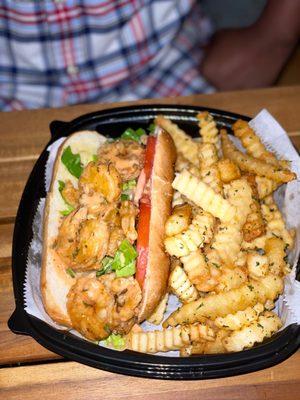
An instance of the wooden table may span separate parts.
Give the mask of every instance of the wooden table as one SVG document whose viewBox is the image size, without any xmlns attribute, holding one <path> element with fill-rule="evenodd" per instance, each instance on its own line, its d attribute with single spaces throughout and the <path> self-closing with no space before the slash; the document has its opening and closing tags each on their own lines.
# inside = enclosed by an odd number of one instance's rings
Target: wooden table
<svg viewBox="0 0 300 400">
<path fill-rule="evenodd" d="M 160 381 L 123 376 L 95 369 L 73 362 L 64 360 L 42 347 L 29 337 L 16 335 L 8 330 L 7 321 L 14 308 L 14 302 L 11 277 L 11 246 L 14 221 L 19 201 L 24 185 L 36 159 L 49 139 L 48 123 L 53 119 L 69 120 L 81 114 L 93 111 L 113 107 L 117 105 L 86 105 L 56 109 L 2 113 L 0 117 L 0 293 L 0 365 L 0 399 L 71 399 L 144 399 L 215 399 L 225 400 L 242 399 L 298 399 L 300 390 L 300 351 L 279 365 L 265 370 L 236 377 L 212 380 L 185 382 Z M 292 87 L 203 95 L 151 101 L 161 103 L 198 105 L 223 109 L 252 116 L 265 107 L 273 114 L 288 132 L 295 146 L 300 150 L 300 86 Z"/>
</svg>

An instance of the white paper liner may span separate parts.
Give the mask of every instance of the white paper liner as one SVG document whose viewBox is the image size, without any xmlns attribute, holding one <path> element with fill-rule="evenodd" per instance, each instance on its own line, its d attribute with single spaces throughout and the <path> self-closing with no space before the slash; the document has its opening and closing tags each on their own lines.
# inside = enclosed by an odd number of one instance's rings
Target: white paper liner
<svg viewBox="0 0 300 400">
<path fill-rule="evenodd" d="M 296 228 L 296 235 L 295 246 L 289 256 L 289 261 L 292 266 L 292 271 L 285 279 L 285 287 L 284 294 L 277 300 L 276 309 L 284 324 L 282 329 L 291 324 L 296 323 L 300 324 L 300 283 L 295 280 L 296 267 L 300 252 L 300 184 L 299 180 L 295 180 L 280 188 L 277 192 L 275 196 L 277 203 L 283 214 L 289 228 Z M 45 199 L 41 198 L 33 223 L 33 238 L 29 249 L 27 261 L 24 287 L 25 307 L 26 312 L 44 321 L 55 328 L 66 329 L 66 328 L 53 322 L 45 311 L 42 303 L 40 287 L 41 260 L 42 248 L 42 225 Z M 300 178 L 300 158 L 293 146 L 287 134 L 275 119 L 271 115 L 267 110 L 262 110 L 255 118 L 250 121 L 251 126 L 267 148 L 269 150 L 275 153 L 280 158 L 291 161 L 291 168 Z M 49 190 L 51 181 L 53 167 L 57 152 L 59 147 L 66 138 L 61 138 L 51 145 L 48 149 L 49 155 L 45 172 L 45 186 L 47 191 Z M 168 306 L 167 315 L 174 311 L 180 304 L 175 296 L 171 295 L 169 299 Z M 161 328 L 147 322 L 144 322 L 142 326 L 144 330 L 155 330 Z M 158 353 L 159 355 L 178 356 L 178 352 L 169 352 L 167 353 Z M 78 332 L 72 331 L 75 334 L 81 336 Z"/>
</svg>

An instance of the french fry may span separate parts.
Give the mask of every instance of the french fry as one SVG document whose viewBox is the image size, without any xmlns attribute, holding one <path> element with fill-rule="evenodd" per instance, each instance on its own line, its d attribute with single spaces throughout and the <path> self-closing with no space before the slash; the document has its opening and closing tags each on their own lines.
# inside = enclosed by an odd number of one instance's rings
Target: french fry
<svg viewBox="0 0 300 400">
<path fill-rule="evenodd" d="M 267 256 L 256 253 L 250 252 L 247 256 L 247 265 L 248 271 L 250 278 L 255 279 L 260 279 L 268 274 L 269 270 L 269 261 Z M 274 273 L 273 269 L 269 272 Z"/>
<path fill-rule="evenodd" d="M 205 259 L 205 255 L 199 249 L 195 251 L 184 257 L 181 257 L 181 261 L 184 269 L 187 274 L 190 281 L 198 290 L 202 291 L 202 283 L 208 280 L 210 276 L 210 270 L 208 265 Z"/>
<path fill-rule="evenodd" d="M 241 250 L 238 254 L 235 262 L 235 266 L 238 267 L 245 267 L 247 262 L 247 252 L 243 250 Z"/>
<path fill-rule="evenodd" d="M 190 281 L 188 277 L 184 271 L 180 266 L 176 266 L 171 272 L 169 278 L 169 286 L 174 294 L 176 294 L 179 299 L 182 303 L 189 303 L 199 298 L 199 294 L 194 286 Z"/>
<path fill-rule="evenodd" d="M 213 189 L 214 189 L 216 193 L 222 193 L 222 182 L 220 176 L 220 172 L 218 168 L 217 163 L 218 159 L 217 150 L 214 144 L 208 143 L 204 143 L 199 146 L 200 173 L 200 176 L 203 182 L 207 184 Z"/>
<path fill-rule="evenodd" d="M 258 198 L 261 200 L 273 193 L 280 185 L 281 184 L 265 177 L 263 177 L 256 175 L 255 178 L 256 183 L 258 192 Z"/>
<path fill-rule="evenodd" d="M 290 270 L 286 253 L 293 245 L 295 232 L 286 228 L 284 220 L 271 194 L 281 185 L 296 178 L 295 174 L 289 170 L 289 162 L 278 160 L 273 152 L 268 151 L 260 139 L 245 121 L 239 120 L 233 126 L 234 135 L 240 139 L 247 153 L 245 154 L 237 149 L 223 128 L 220 134 L 211 114 L 204 112 L 198 114 L 201 142 L 196 143 L 171 121 L 161 116 L 157 118 L 157 124 L 170 133 L 176 143 L 178 155 L 175 169 L 177 173 L 172 185 L 174 189 L 173 204 L 174 210 L 166 225 L 165 249 L 171 256 L 172 269 L 169 279 L 169 288 L 183 304 L 163 322 L 164 331 L 130 333 L 128 342 L 133 350 L 148 352 L 179 350 L 181 357 L 196 354 L 217 354 L 243 350 L 261 342 L 279 329 L 281 325 L 280 319 L 269 310 L 274 309 L 274 303 L 283 290 L 283 278 Z M 164 299 L 152 317 L 157 324 L 162 320 L 166 303 Z M 219 160 L 220 152 L 220 141 L 222 141 L 223 158 Z M 197 330 L 200 323 L 202 331 L 201 336 Z"/>
<path fill-rule="evenodd" d="M 243 239 L 248 242 L 250 242 L 266 233 L 266 227 L 262 214 L 260 205 L 258 201 L 254 200 L 250 206 L 250 212 L 247 217 L 245 224 L 244 224 L 242 229 L 243 235 Z"/>
<path fill-rule="evenodd" d="M 159 325 L 162 322 L 167 306 L 169 295 L 170 294 L 166 293 L 156 308 L 153 313 L 147 320 L 149 322 L 155 325 Z"/>
<path fill-rule="evenodd" d="M 236 216 L 235 220 L 241 228 L 245 222 L 250 211 L 250 207 L 253 201 L 252 195 L 252 191 L 251 187 L 248 182 L 245 178 L 241 178 L 233 181 L 230 183 L 224 186 L 224 194 L 227 200 L 238 210 L 238 214 Z M 232 219 L 229 223 L 233 223 Z"/>
<path fill-rule="evenodd" d="M 187 170 L 194 175 L 198 177 L 201 177 L 200 169 L 192 163 L 180 153 L 177 153 L 177 157 L 175 167 L 175 171 L 178 172 L 182 172 L 183 170 Z"/>
<path fill-rule="evenodd" d="M 178 190 L 182 194 L 198 206 L 224 222 L 229 222 L 236 216 L 237 212 L 236 208 L 228 201 L 218 194 L 211 188 L 206 184 L 191 174 L 187 171 L 183 171 L 183 172 L 177 175 L 174 180 L 172 185 L 174 189 Z"/>
<path fill-rule="evenodd" d="M 228 158 L 237 164 L 242 171 L 244 171 L 261 176 L 266 177 L 280 183 L 285 183 L 290 181 L 296 179 L 296 174 L 286 169 L 278 168 L 278 167 L 260 160 L 248 155 L 241 152 L 237 149 L 229 138 L 225 129 L 221 129 L 221 134 L 222 148 L 224 157 Z"/>
<path fill-rule="evenodd" d="M 234 162 L 229 159 L 224 159 L 219 160 L 218 163 L 217 163 L 220 175 L 220 178 L 223 183 L 229 183 L 232 181 L 241 177 L 241 173 L 239 168 Z"/>
<path fill-rule="evenodd" d="M 264 310 L 264 304 L 258 303 L 252 307 L 249 307 L 242 311 L 239 311 L 234 314 L 229 314 L 224 317 L 217 317 L 214 322 L 217 327 L 221 329 L 228 330 L 239 330 L 244 326 L 248 326 L 252 323 L 257 320 L 259 316 Z"/>
<path fill-rule="evenodd" d="M 246 273 L 245 269 L 239 268 L 240 267 L 237 267 L 233 268 L 222 268 L 220 277 L 218 279 L 218 284 L 215 288 L 216 293 L 228 291 L 239 287 L 247 281 L 248 277 L 247 273 Z"/>
<path fill-rule="evenodd" d="M 232 128 L 235 136 L 240 139 L 247 153 L 251 156 L 262 160 L 270 164 L 280 167 L 280 163 L 274 154 L 266 149 L 264 145 L 254 131 L 249 125 L 248 122 L 242 120 L 238 120 L 233 124 Z"/>
<path fill-rule="evenodd" d="M 221 274 L 218 264 L 214 263 L 215 259 L 210 259 L 204 254 L 199 250 L 191 253 L 185 257 L 181 257 L 183 267 L 189 278 L 198 291 L 203 292 L 209 292 L 214 290 L 219 283 L 219 278 Z"/>
<path fill-rule="evenodd" d="M 163 325 L 164 327 L 173 326 L 184 323 L 193 323 L 203 321 L 207 318 L 214 320 L 219 316 L 224 317 L 228 314 L 234 313 L 238 311 L 243 310 L 250 306 L 254 306 L 257 302 L 264 303 L 268 300 L 274 301 L 283 290 L 283 283 L 282 279 L 275 275 L 269 274 L 258 281 L 250 280 L 238 288 L 230 290 L 230 291 L 217 294 L 210 294 L 205 297 L 184 305 L 174 312 L 164 321 Z"/>
<path fill-rule="evenodd" d="M 182 232 L 187 229 L 191 221 L 192 215 L 192 210 L 191 206 L 187 204 L 183 204 L 175 207 L 174 208 L 171 215 L 168 219 L 165 226 L 165 232 L 166 236 L 173 236 Z"/>
<path fill-rule="evenodd" d="M 263 201 L 261 207 L 263 216 L 267 223 L 267 237 L 278 236 L 291 248 L 293 247 L 294 241 L 293 235 L 286 229 L 285 224 L 283 217 L 274 200 L 272 196 L 267 196 Z"/>
<path fill-rule="evenodd" d="M 218 230 L 214 237 L 212 242 L 211 247 L 217 251 L 222 263 L 228 266 L 233 266 L 241 249 L 241 245 L 243 237 L 242 233 L 238 224 L 236 223 L 221 223 L 218 228 Z"/>
<path fill-rule="evenodd" d="M 224 186 L 224 193 L 227 199 L 238 211 L 234 220 L 229 222 L 220 224 L 212 242 L 211 247 L 217 251 L 222 262 L 228 266 L 233 266 L 240 251 L 243 237 L 241 227 L 244 223 L 250 211 L 250 206 L 252 202 L 252 193 L 251 188 L 246 179 L 239 179 L 231 182 L 231 183 Z"/>
<path fill-rule="evenodd" d="M 128 334 L 126 339 L 127 349 L 139 352 L 148 353 L 164 352 L 173 350 L 177 350 L 183 347 L 199 341 L 202 339 L 209 341 L 214 341 L 215 335 L 214 330 L 204 324 L 197 324 L 193 325 L 188 325 L 160 331 L 157 330 L 149 332 L 139 332 L 135 333 L 131 332 Z"/>
<path fill-rule="evenodd" d="M 250 212 L 247 216 L 246 221 L 243 226 L 242 230 L 243 234 L 243 240 L 250 242 L 258 237 L 263 236 L 266 232 L 266 225 L 263 217 L 261 208 L 258 197 L 258 191 L 256 181 L 254 175 L 249 174 L 245 177 L 251 188 L 252 194 L 252 202 L 250 205 Z"/>
<path fill-rule="evenodd" d="M 172 201 L 172 206 L 173 208 L 179 205 L 183 205 L 185 202 L 185 200 L 181 194 L 181 193 L 175 190 L 174 189 Z"/>
<path fill-rule="evenodd" d="M 209 112 L 205 111 L 197 114 L 198 122 L 199 120 L 200 135 L 203 139 L 203 143 L 209 143 L 214 144 L 218 149 L 219 143 L 219 139 L 218 130 L 216 124 L 216 123 L 213 117 Z"/>
<path fill-rule="evenodd" d="M 200 168 L 206 168 L 211 166 L 217 163 L 218 161 L 218 156 L 217 149 L 215 145 L 211 143 L 201 143 L 199 146 L 199 154 Z"/>
<path fill-rule="evenodd" d="M 255 250 L 264 250 L 266 241 L 267 239 L 267 235 L 263 235 L 251 241 L 252 242 L 243 241 L 241 245 L 241 249 L 244 251 Z"/>
<path fill-rule="evenodd" d="M 269 300 L 268 299 L 264 305 L 265 309 L 268 311 L 270 311 L 275 308 L 275 303 L 273 301 Z"/>
<path fill-rule="evenodd" d="M 199 148 L 199 144 L 197 143 L 188 135 L 174 123 L 170 120 L 161 115 L 160 115 L 155 118 L 155 123 L 160 127 L 170 134 L 175 144 L 177 151 L 181 153 L 188 160 L 194 165 L 199 166 L 198 152 Z"/>
<path fill-rule="evenodd" d="M 192 251 L 196 251 L 199 247 L 203 247 L 205 243 L 209 242 L 213 235 L 214 218 L 210 214 L 203 211 L 199 211 L 199 213 L 193 218 L 192 222 L 185 231 L 171 237 L 167 237 L 164 242 L 166 250 L 171 256 L 181 257 L 186 256 Z"/>
<path fill-rule="evenodd" d="M 235 352 L 243 350 L 246 348 L 252 347 L 255 343 L 261 343 L 264 339 L 269 337 L 281 327 L 282 323 L 279 317 L 275 313 L 267 311 L 259 317 L 257 321 L 254 321 L 251 325 L 243 327 L 241 330 L 235 331 L 230 335 L 222 340 L 225 348 L 228 352 Z"/>
<path fill-rule="evenodd" d="M 290 272 L 290 267 L 286 260 L 286 255 L 285 248 L 286 246 L 283 240 L 277 237 L 272 237 L 268 239 L 267 238 L 265 248 L 266 256 L 268 259 L 270 272 L 276 275 L 283 276 Z"/>
<path fill-rule="evenodd" d="M 223 187 L 222 182 L 220 177 L 220 173 L 217 164 L 215 164 L 208 167 L 201 169 L 201 177 L 202 181 L 208 185 L 217 193 L 222 193 L 223 191 Z"/>
<path fill-rule="evenodd" d="M 188 356 L 198 354 L 218 354 L 225 353 L 227 352 L 224 346 L 223 341 L 229 334 L 229 331 L 224 330 L 220 329 L 217 333 L 214 341 L 206 341 L 202 340 L 190 346 L 180 349 L 180 355 L 183 356 Z"/>
</svg>

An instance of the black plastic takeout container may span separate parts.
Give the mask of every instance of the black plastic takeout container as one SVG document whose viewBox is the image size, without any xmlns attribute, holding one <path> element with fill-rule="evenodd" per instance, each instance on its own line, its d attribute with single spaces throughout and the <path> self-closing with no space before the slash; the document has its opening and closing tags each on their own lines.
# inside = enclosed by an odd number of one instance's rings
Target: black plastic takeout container
<svg viewBox="0 0 300 400">
<path fill-rule="evenodd" d="M 187 358 L 173 357 L 144 354 L 128 351 L 121 352 L 101 347 L 65 331 L 61 331 L 30 315 L 24 309 L 24 299 L 23 292 L 27 254 L 32 236 L 32 223 L 40 198 L 46 196 L 44 184 L 44 172 L 48 155 L 46 147 L 59 138 L 80 130 L 96 130 L 109 137 L 117 137 L 127 128 L 147 127 L 158 113 L 168 117 L 192 136 L 198 136 L 198 129 L 196 115 L 199 111 L 207 110 L 211 112 L 220 127 L 230 128 L 233 122 L 240 118 L 249 121 L 247 117 L 219 110 L 188 106 L 147 105 L 126 107 L 104 110 L 81 116 L 70 122 L 53 121 L 50 125 L 51 139 L 37 161 L 31 173 L 23 193 L 17 214 L 14 232 L 12 261 L 13 271 L 13 279 L 16 308 L 8 322 L 9 328 L 16 333 L 29 335 L 46 348 L 67 358 L 101 369 L 124 374 L 143 377 L 164 379 L 185 380 L 216 378 L 237 375 L 258 370 L 275 365 L 291 356 L 298 348 L 300 344 L 300 327 L 296 324 L 291 325 L 276 334 L 270 339 L 251 349 L 235 353 L 212 355 L 200 355 Z"/>
</svg>

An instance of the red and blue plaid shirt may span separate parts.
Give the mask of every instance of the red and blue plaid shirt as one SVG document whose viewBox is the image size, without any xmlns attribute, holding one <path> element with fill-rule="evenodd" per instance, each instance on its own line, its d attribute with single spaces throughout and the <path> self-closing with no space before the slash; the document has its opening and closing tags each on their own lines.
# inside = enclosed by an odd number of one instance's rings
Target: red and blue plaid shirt
<svg viewBox="0 0 300 400">
<path fill-rule="evenodd" d="M 197 1 L 191 0 L 115 0 L 1 0 L 0 8 L 0 110 L 48 107 L 58 107 L 69 104 L 89 102 L 108 102 L 167 96 L 186 95 L 194 93 L 207 92 L 213 89 L 200 77 L 199 69 L 203 46 L 207 41 L 211 31 L 209 22 L 202 14 Z"/>
</svg>

